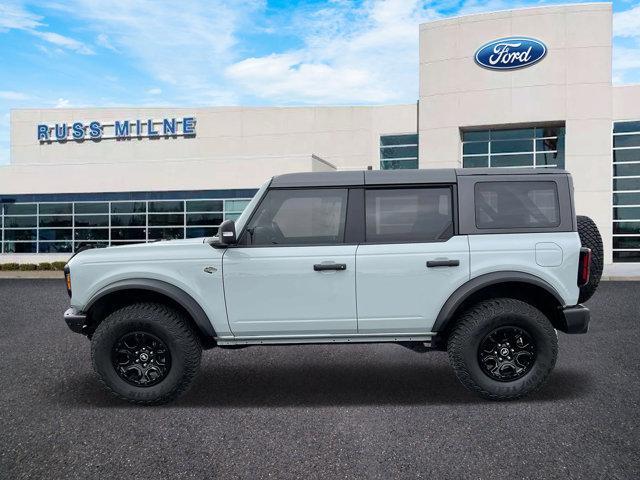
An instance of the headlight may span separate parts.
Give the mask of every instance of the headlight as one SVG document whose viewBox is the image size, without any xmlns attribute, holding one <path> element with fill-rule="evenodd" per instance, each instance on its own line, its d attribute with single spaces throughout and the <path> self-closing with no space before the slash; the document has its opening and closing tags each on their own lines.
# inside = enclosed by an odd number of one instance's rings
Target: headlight
<svg viewBox="0 0 640 480">
<path fill-rule="evenodd" d="M 72 295 L 71 284 L 70 270 L 68 266 L 65 266 L 63 271 L 64 271 L 66 286 L 69 297 L 73 296 Z"/>
</svg>

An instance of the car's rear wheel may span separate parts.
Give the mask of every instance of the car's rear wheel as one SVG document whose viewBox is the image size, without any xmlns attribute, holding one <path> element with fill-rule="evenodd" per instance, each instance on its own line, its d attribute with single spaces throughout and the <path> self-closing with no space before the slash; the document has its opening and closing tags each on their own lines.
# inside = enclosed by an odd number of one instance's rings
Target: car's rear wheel
<svg viewBox="0 0 640 480">
<path fill-rule="evenodd" d="M 590 274 L 588 282 L 580 288 L 578 303 L 582 303 L 590 299 L 595 292 L 602 276 L 604 260 L 604 252 L 602 239 L 596 224 L 592 219 L 586 216 L 577 216 L 577 222 L 578 232 L 582 247 L 590 248 L 591 252 Z"/>
<path fill-rule="evenodd" d="M 557 335 L 547 317 L 532 305 L 519 300 L 507 298 L 485 300 L 479 303 L 468 310 L 461 316 L 449 338 L 447 347 L 450 361 L 459 380 L 469 389 L 486 398 L 497 400 L 505 400 L 519 398 L 541 387 L 555 365 L 557 354 Z"/>
<path fill-rule="evenodd" d="M 94 368 L 101 381 L 109 391 L 119 398 L 138 404 L 150 405 L 165 403 L 176 398 L 185 391 L 198 370 L 202 350 L 199 341 L 181 313 L 164 305 L 155 303 L 138 303 L 122 307 L 112 313 L 100 323 L 92 338 L 92 356 Z"/>
</svg>

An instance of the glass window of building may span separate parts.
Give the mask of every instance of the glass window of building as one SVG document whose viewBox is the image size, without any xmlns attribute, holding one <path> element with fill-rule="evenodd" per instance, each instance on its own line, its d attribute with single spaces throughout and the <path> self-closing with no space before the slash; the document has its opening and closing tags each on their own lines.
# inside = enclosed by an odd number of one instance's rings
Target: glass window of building
<svg viewBox="0 0 640 480">
<path fill-rule="evenodd" d="M 564 168 L 564 150 L 565 130 L 564 126 L 543 126 L 537 127 L 511 129 L 471 130 L 462 132 L 462 164 L 464 168 L 493 167 L 507 167 Z"/>
<path fill-rule="evenodd" d="M 631 121 L 629 122 L 615 122 L 613 128 L 613 246 L 613 262 L 640 262 L 640 121 Z"/>
<path fill-rule="evenodd" d="M 225 200 L 224 205 L 224 220 L 236 220 L 240 215 L 244 209 L 248 204 L 250 200 L 242 199 L 240 200 L 236 199 L 231 200 Z"/>
<path fill-rule="evenodd" d="M 237 218 L 249 202 L 250 198 L 219 199 L 203 198 L 191 199 L 105 200 L 106 194 L 95 194 L 96 201 L 25 203 L 21 202 L 0 204 L 0 252 L 5 253 L 72 253 L 83 247 L 113 246 L 162 240 L 212 236 L 216 234 L 218 226 L 226 218 Z"/>
<path fill-rule="evenodd" d="M 418 169 L 418 134 L 400 134 L 398 135 L 385 135 L 380 137 L 380 170 L 393 169 Z"/>
</svg>

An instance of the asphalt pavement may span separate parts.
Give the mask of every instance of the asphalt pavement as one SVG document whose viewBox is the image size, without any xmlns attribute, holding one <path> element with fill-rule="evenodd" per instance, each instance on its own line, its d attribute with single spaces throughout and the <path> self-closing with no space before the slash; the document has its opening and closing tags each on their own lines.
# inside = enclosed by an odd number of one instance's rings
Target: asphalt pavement
<svg viewBox="0 0 640 480">
<path fill-rule="evenodd" d="M 326 479 L 349 478 L 483 478 L 597 478 L 634 479 L 640 477 L 640 282 L 604 282 L 588 305 L 592 310 L 592 324 L 588 335 L 561 335 L 557 367 L 542 390 L 521 401 L 499 403 L 481 400 L 458 384 L 443 352 L 417 353 L 396 345 L 353 345 L 253 347 L 239 350 L 212 350 L 204 353 L 201 371 L 190 390 L 174 404 L 160 407 L 134 407 L 114 399 L 101 388 L 91 369 L 89 341 L 69 331 L 61 318 L 69 302 L 61 280 L 0 280 L 0 479 L 181 478 L 311 478 Z"/>
</svg>

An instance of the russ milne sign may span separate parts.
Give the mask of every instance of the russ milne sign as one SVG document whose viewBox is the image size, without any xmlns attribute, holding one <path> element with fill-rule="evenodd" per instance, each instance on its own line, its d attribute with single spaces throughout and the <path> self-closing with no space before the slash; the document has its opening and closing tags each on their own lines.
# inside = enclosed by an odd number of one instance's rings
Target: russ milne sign
<svg viewBox="0 0 640 480">
<path fill-rule="evenodd" d="M 70 140 L 78 141 L 89 140 L 118 139 L 145 138 L 174 137 L 190 137 L 195 136 L 196 117 L 184 117 L 180 119 L 168 118 L 160 120 L 147 119 L 143 120 L 123 120 L 110 123 L 102 123 L 98 121 L 62 123 L 57 123 L 53 125 L 37 124 L 37 138 L 41 143 L 50 142 L 62 142 Z"/>
<path fill-rule="evenodd" d="M 495 40 L 484 45 L 477 50 L 475 54 L 475 60 L 477 64 L 484 68 L 495 70 L 512 70 L 526 67 L 534 64 L 543 59 L 547 52 L 545 44 L 533 38 L 521 37 L 509 37 Z"/>
</svg>

